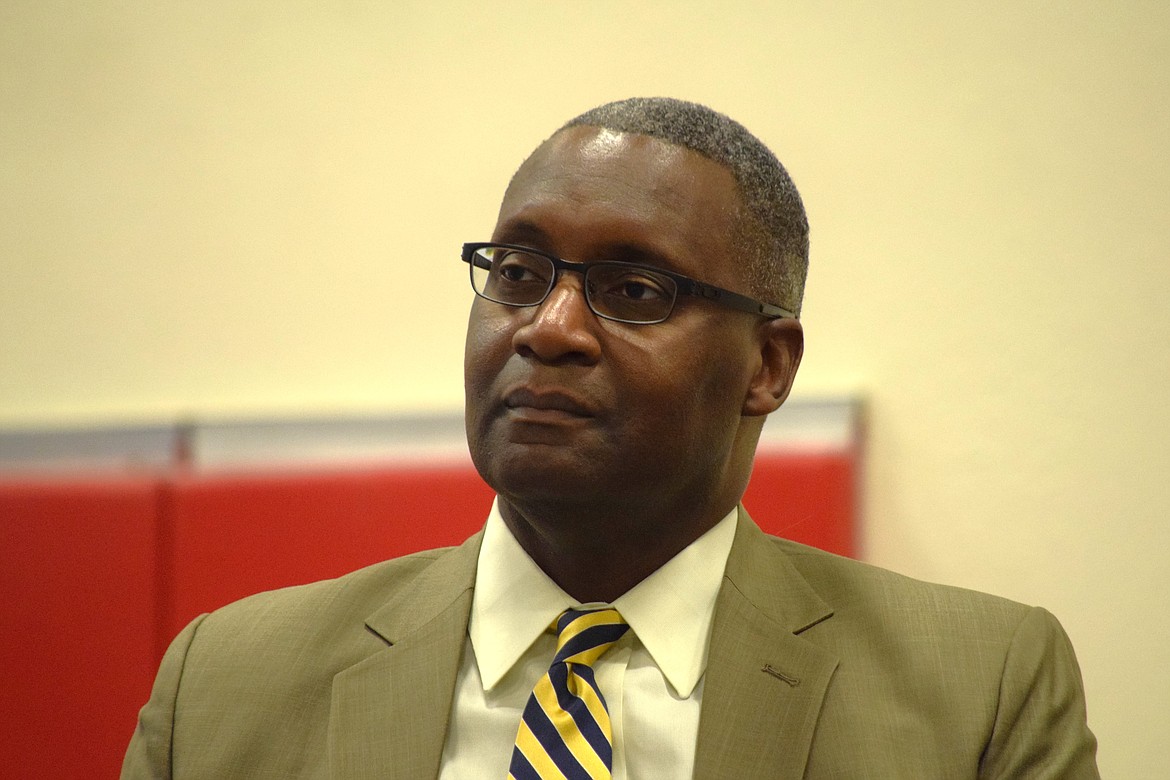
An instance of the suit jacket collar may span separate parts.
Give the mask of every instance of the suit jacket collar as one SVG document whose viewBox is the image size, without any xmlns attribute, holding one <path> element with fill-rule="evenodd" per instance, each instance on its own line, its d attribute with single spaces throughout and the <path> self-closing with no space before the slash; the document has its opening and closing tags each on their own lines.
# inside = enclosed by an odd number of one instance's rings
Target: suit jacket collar
<svg viewBox="0 0 1170 780">
<path fill-rule="evenodd" d="M 814 729 L 837 659 L 799 636 L 801 632 L 832 616 L 832 611 L 808 584 L 774 542 L 762 533 L 742 508 L 717 603 L 706 672 L 694 777 L 802 777 Z M 439 556 L 402 592 L 367 618 L 366 627 L 386 644 L 334 678 L 329 733 L 330 768 L 332 778 L 376 777 L 397 780 L 437 777 L 462 653 L 465 643 L 482 532 L 458 547 Z M 774 735 L 786 734 L 783 743 Z"/>
<path fill-rule="evenodd" d="M 832 611 L 797 571 L 782 550 L 761 531 L 741 508 L 734 542 L 717 602 L 705 681 L 696 755 L 695 777 L 802 777 L 826 690 L 839 660 L 798 636 L 801 632 L 832 616 Z"/>
<path fill-rule="evenodd" d="M 386 645 L 334 677 L 329 732 L 331 778 L 384 778 L 407 780 L 437 776 L 457 677 L 466 636 L 482 531 L 460 546 L 439 556 L 405 589 L 366 619 L 366 627 Z"/>
</svg>

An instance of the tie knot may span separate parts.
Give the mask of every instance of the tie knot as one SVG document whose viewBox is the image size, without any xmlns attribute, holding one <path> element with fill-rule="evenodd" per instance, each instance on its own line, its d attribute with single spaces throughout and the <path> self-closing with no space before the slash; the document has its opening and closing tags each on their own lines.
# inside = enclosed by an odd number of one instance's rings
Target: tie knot
<svg viewBox="0 0 1170 780">
<path fill-rule="evenodd" d="M 590 665 L 595 661 L 625 634 L 629 627 L 615 608 L 609 607 L 589 610 L 567 609 L 557 618 L 555 625 L 557 632 L 557 649 L 553 663 L 574 663 Z"/>
</svg>

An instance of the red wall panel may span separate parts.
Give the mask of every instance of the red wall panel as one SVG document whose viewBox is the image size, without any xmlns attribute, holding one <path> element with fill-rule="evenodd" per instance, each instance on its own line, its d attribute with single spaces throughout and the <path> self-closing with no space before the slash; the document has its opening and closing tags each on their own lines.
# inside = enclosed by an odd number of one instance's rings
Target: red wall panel
<svg viewBox="0 0 1170 780">
<path fill-rule="evenodd" d="M 493 494 L 470 467 L 306 473 L 272 473 L 180 478 L 171 483 L 166 519 L 170 527 L 169 617 L 162 631 L 170 638 L 195 616 L 252 593 L 336 576 L 388 558 L 429 548 L 460 543 L 478 529 L 489 511 Z"/>
<path fill-rule="evenodd" d="M 757 454 L 752 479 L 742 501 L 753 518 L 766 532 L 846 556 L 856 556 L 856 531 L 858 460 L 848 452 L 804 453 L 762 453 Z"/>
<path fill-rule="evenodd" d="M 156 593 L 158 485 L 152 480 L 0 482 L 0 705 L 0 777 L 13 778 L 117 777 L 125 746 L 133 730 L 138 710 L 148 695 L 158 662 L 156 647 L 158 608 Z"/>
</svg>

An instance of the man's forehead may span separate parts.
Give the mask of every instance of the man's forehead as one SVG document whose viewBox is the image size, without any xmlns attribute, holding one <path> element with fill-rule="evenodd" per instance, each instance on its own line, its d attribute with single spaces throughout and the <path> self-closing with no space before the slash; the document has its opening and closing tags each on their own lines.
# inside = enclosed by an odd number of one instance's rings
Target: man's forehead
<svg viewBox="0 0 1170 780">
<path fill-rule="evenodd" d="M 727 204 L 733 208 L 740 206 L 740 194 L 731 171 L 724 166 L 691 149 L 653 136 L 585 125 L 562 129 L 541 144 L 520 166 L 504 194 L 504 204 L 520 194 L 526 195 L 553 182 L 603 182 L 617 188 L 670 199 L 691 186 L 702 184 L 708 195 L 731 195 L 734 202 Z"/>
<path fill-rule="evenodd" d="M 559 132 L 553 138 L 562 138 L 565 142 L 576 140 L 582 153 L 586 155 L 595 155 L 612 153 L 633 142 L 638 139 L 648 139 L 648 136 L 636 136 L 632 134 L 601 127 L 579 126 Z M 575 134 L 571 131 L 580 131 Z"/>
<path fill-rule="evenodd" d="M 695 153 L 686 148 L 652 136 L 587 125 L 579 125 L 560 130 L 537 147 L 521 166 L 517 174 L 524 172 L 526 168 L 550 165 L 567 165 L 573 162 L 600 161 L 627 154 L 636 153 L 666 160 L 684 159 Z"/>
</svg>

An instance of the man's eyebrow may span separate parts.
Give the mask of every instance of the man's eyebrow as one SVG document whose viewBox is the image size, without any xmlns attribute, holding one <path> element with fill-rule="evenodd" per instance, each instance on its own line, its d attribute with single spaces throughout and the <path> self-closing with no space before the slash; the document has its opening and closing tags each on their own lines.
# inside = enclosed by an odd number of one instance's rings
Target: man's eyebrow
<svg viewBox="0 0 1170 780">
<path fill-rule="evenodd" d="M 641 264 L 677 271 L 677 264 L 666 254 L 646 246 L 632 243 L 618 243 L 605 248 L 604 252 L 599 253 L 599 259 Z"/>
<path fill-rule="evenodd" d="M 626 241 L 620 241 L 610 244 L 603 244 L 595 248 L 589 257 L 566 257 L 562 259 L 574 262 L 626 262 L 655 267 L 676 272 L 680 272 L 677 262 L 668 254 L 643 244 Z M 551 252 L 555 247 L 547 232 L 535 223 L 525 220 L 520 220 L 499 226 L 492 239 L 499 242 L 529 246 L 534 249 Z"/>
<path fill-rule="evenodd" d="M 548 246 L 548 237 L 544 230 L 532 222 L 524 220 L 508 223 L 499 227 L 492 238 L 503 243 L 533 244 L 533 248 L 539 249 Z"/>
</svg>

